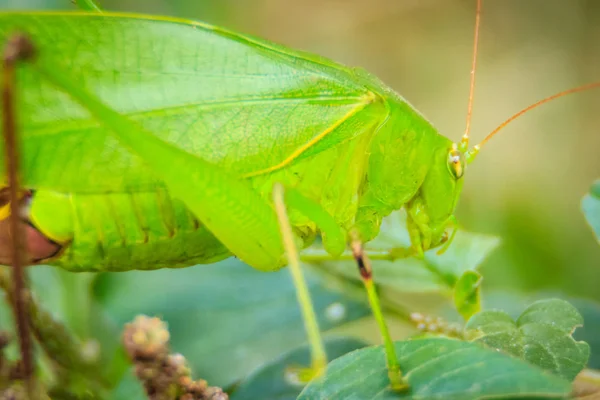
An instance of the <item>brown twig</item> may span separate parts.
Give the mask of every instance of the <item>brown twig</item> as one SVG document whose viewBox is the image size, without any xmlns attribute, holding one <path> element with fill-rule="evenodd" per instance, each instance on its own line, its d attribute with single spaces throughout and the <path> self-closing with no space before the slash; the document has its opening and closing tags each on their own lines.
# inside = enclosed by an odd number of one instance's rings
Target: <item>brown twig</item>
<svg viewBox="0 0 600 400">
<path fill-rule="evenodd" d="M 23 375 L 27 387 L 32 389 L 33 369 L 33 353 L 26 313 L 28 293 L 24 268 L 27 262 L 25 242 L 21 224 L 19 220 L 18 206 L 20 202 L 19 167 L 19 150 L 17 142 L 15 102 L 15 67 L 18 62 L 32 58 L 34 53 L 31 42 L 23 36 L 17 35 L 9 39 L 6 45 L 3 56 L 3 68 L 2 107 L 4 125 L 3 130 L 5 145 L 5 156 L 8 179 L 10 204 L 13 210 L 10 215 L 12 259 L 13 267 L 12 277 L 15 295 L 12 303 L 19 337 Z"/>
<path fill-rule="evenodd" d="M 208 386 L 206 381 L 202 380 L 194 381 L 191 377 L 191 372 L 184 357 L 180 354 L 169 354 L 169 333 L 165 322 L 157 318 L 152 318 L 142 315 L 135 318 L 132 323 L 126 324 L 123 336 L 123 341 L 126 351 L 130 358 L 134 362 L 136 375 L 143 385 L 150 400 L 228 400 L 228 396 L 221 388 Z"/>
<path fill-rule="evenodd" d="M 30 397 L 26 389 L 23 385 L 22 378 L 22 368 L 19 361 L 11 361 L 5 357 L 4 350 L 10 343 L 11 339 L 11 335 L 6 332 L 0 331 L 0 400 L 8 399 L 13 400 L 26 400 Z"/>
<path fill-rule="evenodd" d="M 37 302 L 34 297 L 30 297 L 26 303 L 27 307 L 26 312 L 27 321 L 35 338 L 44 352 L 52 362 L 53 370 L 56 379 L 53 390 L 60 384 L 62 390 L 70 390 L 65 383 L 72 379 L 84 380 L 88 391 L 99 393 L 107 387 L 108 383 L 102 374 L 97 354 L 90 354 L 77 337 L 73 336 L 69 330 L 49 312 Z M 5 269 L 0 269 L 0 292 L 4 291 L 9 303 L 14 303 L 15 295 L 9 275 Z M 23 379 L 21 370 L 10 366 L 10 370 L 14 370 L 7 379 L 14 381 Z M 2 358 L 0 353 L 0 384 L 2 381 Z M 35 387 L 38 392 L 42 391 L 42 387 Z M 0 391 L 0 400 L 4 398 L 1 389 Z M 0 335 L 0 346 L 2 341 Z"/>
</svg>

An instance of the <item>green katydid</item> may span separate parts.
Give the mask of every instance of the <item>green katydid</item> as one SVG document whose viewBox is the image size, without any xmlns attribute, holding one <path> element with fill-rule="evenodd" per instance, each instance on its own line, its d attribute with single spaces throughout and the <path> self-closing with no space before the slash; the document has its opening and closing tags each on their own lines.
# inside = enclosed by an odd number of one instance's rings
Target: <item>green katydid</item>
<svg viewBox="0 0 600 400">
<path fill-rule="evenodd" d="M 295 51 L 262 40 L 193 21 L 112 13 L 0 13 L 0 41 L 6 41 L 14 31 L 24 31 L 37 47 L 35 60 L 19 69 L 18 82 L 23 91 L 15 107 L 22 122 L 22 186 L 27 190 L 26 227 L 31 262 L 55 265 L 75 272 L 180 267 L 214 262 L 233 255 L 259 270 L 272 271 L 289 263 L 298 268 L 295 244 L 305 247 L 320 233 L 326 250 L 334 259 L 351 245 L 384 338 L 392 387 L 399 389 L 405 387 L 378 302 L 363 244 L 377 236 L 381 219 L 397 209 L 406 208 L 413 255 L 421 256 L 425 250 L 452 243 L 445 230 L 455 225 L 453 214 L 461 191 L 466 165 L 474 159 L 481 145 L 468 149 L 474 74 L 472 80 L 466 133 L 458 144 L 439 134 L 435 128 L 401 96 L 364 70 L 345 67 L 321 57 Z M 297 268 L 293 269 L 313 351 L 312 373 L 318 373 L 326 363 L 309 299 Z M 131 93 L 153 95 L 152 108 L 138 109 Z M 153 86 L 155 75 L 172 75 L 169 85 Z M 123 42 L 123 54 L 112 54 L 114 40 Z M 141 70 L 136 61 L 141 57 L 152 58 Z M 10 257 L 0 252 L 0 263 L 10 263 Z M 181 116 L 178 120 L 160 118 L 167 114 Z M 568 92 L 600 86 L 597 82 Z M 9 235 L 8 225 L 2 224 L 2 235 Z M 480 16 L 477 12 L 475 50 Z"/>
</svg>

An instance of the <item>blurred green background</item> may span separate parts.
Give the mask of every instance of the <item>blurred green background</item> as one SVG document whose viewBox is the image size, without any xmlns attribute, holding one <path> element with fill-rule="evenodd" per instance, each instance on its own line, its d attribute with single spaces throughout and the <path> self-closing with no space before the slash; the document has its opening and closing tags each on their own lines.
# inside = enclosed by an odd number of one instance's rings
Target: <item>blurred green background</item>
<svg viewBox="0 0 600 400">
<path fill-rule="evenodd" d="M 465 229 L 499 235 L 504 243 L 483 266 L 486 286 L 521 290 L 560 289 L 573 294 L 600 298 L 600 249 L 585 224 L 579 209 L 580 200 L 592 181 L 600 175 L 600 115 L 597 111 L 600 103 L 600 91 L 596 90 L 561 99 L 532 112 L 513 123 L 487 145 L 466 176 L 467 182 L 457 213 Z M 475 1 L 423 0 L 243 0 L 106 0 L 100 3 L 107 9 L 181 16 L 196 19 L 264 37 L 283 44 L 321 54 L 346 64 L 361 66 L 377 75 L 416 106 L 448 137 L 457 139 L 462 135 L 465 124 L 473 34 Z M 510 115 L 533 102 L 561 90 L 600 79 L 600 2 L 591 0 L 484 0 L 473 122 L 473 139 L 479 140 Z M 1 8 L 69 9 L 68 0 L 0 0 Z"/>
<path fill-rule="evenodd" d="M 457 216 L 465 230 L 498 236 L 502 243 L 483 264 L 484 288 L 530 293 L 554 291 L 600 300 L 600 248 L 580 212 L 580 200 L 600 173 L 600 89 L 563 98 L 530 113 L 510 125 L 484 148 L 476 162 L 469 169 Z M 100 2 L 106 9 L 180 16 L 201 20 L 330 57 L 339 62 L 366 68 L 399 92 L 430 119 L 445 136 L 458 140 L 464 132 L 472 52 L 475 0 L 236 0 L 108 0 Z M 287 273 L 263 274 L 227 261 L 220 266 L 148 273 L 104 274 L 98 278 L 85 274 L 77 275 L 38 268 L 32 280 L 40 299 L 81 336 L 117 337 L 120 328 L 137 313 L 144 312 L 165 316 L 172 329 L 175 348 L 186 350 L 205 377 L 224 385 L 252 369 L 255 365 L 304 340 L 294 296 Z M 476 143 L 509 116 L 528 105 L 553 93 L 600 79 L 600 0 L 484 0 L 472 133 Z M 312 287 L 324 328 L 360 319 L 369 313 L 367 307 L 332 292 L 317 282 Z M 0 9 L 74 9 L 67 0 L 0 0 Z M 345 321 L 326 321 L 330 305 L 346 306 Z M 85 304 L 89 286 L 101 309 Z M 274 321 L 272 315 L 286 315 L 284 319 Z M 194 330 L 185 329 L 196 318 Z M 228 357 L 222 358 L 221 351 L 228 350 Z M 368 328 L 376 340 L 377 332 Z M 345 331 L 356 329 L 352 324 Z"/>
</svg>

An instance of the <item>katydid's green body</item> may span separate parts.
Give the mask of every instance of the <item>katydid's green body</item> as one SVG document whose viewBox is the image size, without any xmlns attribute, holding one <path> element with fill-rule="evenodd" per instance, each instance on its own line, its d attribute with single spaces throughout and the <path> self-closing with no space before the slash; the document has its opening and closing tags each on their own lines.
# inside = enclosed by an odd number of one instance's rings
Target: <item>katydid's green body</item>
<svg viewBox="0 0 600 400">
<path fill-rule="evenodd" d="M 119 15 L 51 14 L 0 14 L 0 36 L 3 42 L 16 29 L 28 32 L 39 50 L 39 63 L 61 65 L 86 93 L 90 93 L 135 124 L 129 132 L 141 125 L 153 138 L 115 136 L 109 125 L 98 122 L 104 111 L 101 104 L 91 112 L 63 91 L 48 91 L 48 82 L 29 66 L 19 72 L 19 82 L 24 88 L 17 109 L 21 118 L 23 186 L 34 191 L 29 217 L 37 229 L 65 247 L 61 255 L 46 262 L 74 271 L 149 269 L 211 263 L 235 254 L 260 270 L 274 270 L 284 265 L 282 244 L 268 238 L 279 237 L 268 207 L 249 208 L 262 201 L 270 205 L 275 182 L 317 204 L 333 219 L 343 235 L 353 229 L 364 242 L 377 235 L 381 218 L 406 205 L 413 244 L 422 251 L 440 244 L 463 184 L 448 167 L 448 155 L 454 145 L 401 97 L 366 72 L 338 65 L 328 60 L 202 24 L 166 19 L 158 25 L 143 18 Z M 290 208 L 291 224 L 307 246 L 321 228 L 303 212 Z M 334 256 L 345 250 L 345 241 L 324 231 L 325 248 Z M 115 42 L 136 43 L 135 52 L 111 52 Z M 250 237 L 256 241 L 253 253 L 244 243 Z M 73 34 L 64 36 L 64 24 L 70 25 Z M 219 219 L 225 211 L 231 226 Z M 135 104 L 143 96 L 144 108 Z M 194 179 L 206 186 L 194 185 Z"/>
<path fill-rule="evenodd" d="M 351 246 L 385 345 L 390 386 L 398 391 L 406 388 L 362 246 L 377 235 L 382 218 L 400 208 L 406 207 L 412 247 L 417 255 L 444 242 L 462 186 L 467 140 L 460 147 L 441 135 L 401 97 L 363 70 L 347 68 L 322 58 L 216 28 L 188 21 L 105 14 L 0 14 L 0 39 L 6 42 L 17 29 L 29 35 L 13 37 L 7 55 L 28 63 L 18 70 L 17 85 L 24 89 L 16 107 L 22 146 L 22 183 L 29 206 L 24 214 L 34 228 L 28 227 L 30 259 L 76 271 L 150 269 L 215 262 L 233 254 L 256 269 L 270 271 L 289 264 L 311 347 L 312 368 L 299 374 L 305 381 L 322 372 L 326 364 L 326 356 L 294 244 L 297 238 L 305 247 L 320 233 L 326 250 L 334 258 Z M 11 262 L 13 252 L 1 250 L 0 262 Z M 6 229 L 0 228 L 1 238 L 7 237 Z M 5 82 L 6 92 L 15 83 Z M 0 215 L 8 215 L 4 204 Z"/>
</svg>

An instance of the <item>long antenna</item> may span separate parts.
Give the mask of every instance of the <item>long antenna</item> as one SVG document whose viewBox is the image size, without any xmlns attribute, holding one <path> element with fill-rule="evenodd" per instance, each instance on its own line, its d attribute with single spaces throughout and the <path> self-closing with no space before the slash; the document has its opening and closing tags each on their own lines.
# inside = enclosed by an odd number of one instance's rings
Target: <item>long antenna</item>
<svg viewBox="0 0 600 400">
<path fill-rule="evenodd" d="M 600 88 L 600 81 L 588 84 L 560 92 L 541 100 L 523 109 L 512 116 L 505 121 L 496 128 L 489 134 L 484 138 L 482 142 L 474 147 L 475 152 L 479 151 L 480 148 L 495 135 L 506 126 L 511 122 L 524 114 L 529 111 L 541 105 L 563 96 L 595 88 Z"/>
<path fill-rule="evenodd" d="M 469 137 L 471 126 L 472 113 L 474 96 L 475 80 L 475 75 L 477 63 L 477 57 L 479 37 L 480 24 L 482 4 L 482 0 L 477 0 L 474 39 L 472 63 L 470 82 L 470 87 L 467 112 L 465 133 L 462 138 L 460 145 L 461 151 L 465 151 L 468 149 Z"/>
</svg>

